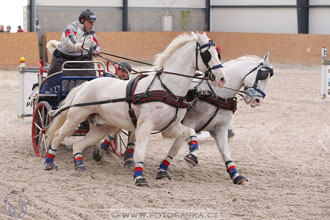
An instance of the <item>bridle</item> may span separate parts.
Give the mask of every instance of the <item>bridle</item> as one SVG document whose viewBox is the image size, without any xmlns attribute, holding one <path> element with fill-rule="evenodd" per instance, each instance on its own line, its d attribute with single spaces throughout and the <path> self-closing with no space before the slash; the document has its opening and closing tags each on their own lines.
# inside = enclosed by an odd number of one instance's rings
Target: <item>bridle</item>
<svg viewBox="0 0 330 220">
<path fill-rule="evenodd" d="M 213 81 L 215 80 L 215 76 L 212 70 L 220 68 L 223 68 L 222 64 L 215 65 L 211 67 L 208 64 L 211 59 L 211 54 L 209 51 L 210 47 L 213 46 L 215 47 L 216 46 L 214 42 L 211 40 L 209 40 L 209 42 L 205 44 L 201 45 L 200 44 L 199 42 L 196 42 L 196 69 L 199 70 L 198 65 L 198 52 L 199 52 L 203 62 L 207 68 L 207 70 L 205 73 L 205 78 L 206 76 L 209 80 Z M 202 53 L 202 49 L 205 49 L 204 48 L 208 48 L 203 52 Z"/>
<path fill-rule="evenodd" d="M 257 70 L 258 70 L 255 81 L 253 85 L 254 86 L 245 86 L 244 88 L 245 94 L 251 97 L 255 96 L 265 98 L 266 94 L 266 93 L 261 90 L 262 89 L 257 88 L 259 79 L 260 80 L 264 80 L 268 78 L 268 77 L 272 77 L 274 74 L 274 72 L 272 68 L 268 66 L 263 66 L 265 65 L 261 62 L 260 64 L 248 72 L 243 78 L 243 83 L 245 79 L 245 78 L 253 72 Z"/>
</svg>

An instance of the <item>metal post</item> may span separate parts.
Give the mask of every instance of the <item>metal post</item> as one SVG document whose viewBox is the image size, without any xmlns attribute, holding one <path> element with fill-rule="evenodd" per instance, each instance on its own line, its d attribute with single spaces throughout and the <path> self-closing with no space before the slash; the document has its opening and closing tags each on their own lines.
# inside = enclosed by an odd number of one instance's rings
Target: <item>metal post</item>
<svg viewBox="0 0 330 220">
<path fill-rule="evenodd" d="M 24 122 L 24 83 L 25 65 L 25 61 L 24 57 L 21 57 L 19 67 L 19 102 L 18 117 L 20 122 Z"/>
<path fill-rule="evenodd" d="M 31 32 L 35 32 L 35 28 L 36 16 L 36 9 L 35 0 L 30 0 L 30 8 L 29 6 L 30 13 L 29 28 L 30 26 L 29 31 Z"/>
<path fill-rule="evenodd" d="M 122 30 L 124 31 L 128 31 L 128 0 L 123 0 L 123 18 L 122 22 L 123 22 Z"/>
<path fill-rule="evenodd" d="M 297 15 L 298 29 L 298 33 L 303 33 L 308 34 L 309 30 L 308 24 L 309 20 L 309 0 L 297 0 Z"/>
<path fill-rule="evenodd" d="M 329 95 L 327 89 L 328 88 L 329 88 L 327 76 L 328 76 L 327 69 L 328 69 L 327 66 L 327 49 L 326 47 L 322 47 L 321 54 L 322 59 L 321 68 L 321 98 L 325 98 Z"/>
<path fill-rule="evenodd" d="M 206 31 L 210 31 L 210 0 L 206 0 L 206 4 L 205 15 L 206 28 Z"/>
</svg>

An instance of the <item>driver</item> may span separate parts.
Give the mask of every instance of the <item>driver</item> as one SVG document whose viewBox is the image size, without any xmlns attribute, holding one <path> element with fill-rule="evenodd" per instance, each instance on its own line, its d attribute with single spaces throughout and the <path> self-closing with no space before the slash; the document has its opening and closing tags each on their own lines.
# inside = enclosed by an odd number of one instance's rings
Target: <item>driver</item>
<svg viewBox="0 0 330 220">
<path fill-rule="evenodd" d="M 100 46 L 93 28 L 96 17 L 92 11 L 87 9 L 82 11 L 78 19 L 67 26 L 62 34 L 60 42 L 56 49 L 53 53 L 53 57 L 52 62 L 50 68 L 48 72 L 48 76 L 53 74 L 62 70 L 62 64 L 66 61 L 92 61 L 92 54 L 100 54 Z M 55 92 L 60 82 L 59 76 L 57 77 L 54 76 L 48 79 L 46 85 L 48 91 Z M 70 63 L 65 65 L 65 68 L 84 69 L 94 69 L 93 63 Z M 83 70 L 85 71 L 69 71 L 63 72 L 64 75 L 77 76 L 95 76 L 95 71 Z"/>
</svg>

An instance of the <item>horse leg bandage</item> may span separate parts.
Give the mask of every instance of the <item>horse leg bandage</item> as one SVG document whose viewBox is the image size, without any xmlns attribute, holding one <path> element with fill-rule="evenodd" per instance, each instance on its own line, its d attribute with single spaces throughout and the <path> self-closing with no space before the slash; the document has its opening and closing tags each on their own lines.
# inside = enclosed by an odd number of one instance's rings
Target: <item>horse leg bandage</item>
<svg viewBox="0 0 330 220">
<path fill-rule="evenodd" d="M 111 143 L 111 139 L 107 137 L 101 145 L 101 147 L 100 148 L 106 151 L 108 150 Z"/>
<path fill-rule="evenodd" d="M 226 160 L 225 164 L 227 168 L 227 171 L 230 176 L 230 177 L 232 180 L 236 178 L 238 176 L 239 176 L 238 170 L 236 168 L 234 164 L 231 160 L 227 161 Z"/>
<path fill-rule="evenodd" d="M 83 153 L 79 152 L 75 154 L 74 155 L 74 163 L 76 167 L 80 165 L 83 165 L 83 159 L 82 154 Z"/>
<path fill-rule="evenodd" d="M 191 154 L 195 156 L 196 158 L 197 156 L 196 154 L 198 149 L 199 149 L 198 145 L 197 138 L 196 136 L 190 136 L 188 139 L 189 150 L 189 154 Z"/>
<path fill-rule="evenodd" d="M 52 163 L 54 162 L 54 158 L 56 155 L 56 149 L 50 148 L 48 151 L 45 161 L 45 163 Z"/>
<path fill-rule="evenodd" d="M 141 162 L 136 162 L 135 164 L 134 173 L 133 175 L 135 180 L 137 177 L 143 177 L 143 162 L 139 161 Z"/>
<path fill-rule="evenodd" d="M 127 148 L 124 154 L 124 161 L 131 159 L 133 159 L 134 154 L 134 150 L 135 144 L 133 143 L 128 143 Z"/>
<path fill-rule="evenodd" d="M 162 162 L 159 167 L 160 171 L 161 170 L 167 171 L 170 164 L 173 158 L 174 157 L 172 157 L 168 155 Z"/>
</svg>

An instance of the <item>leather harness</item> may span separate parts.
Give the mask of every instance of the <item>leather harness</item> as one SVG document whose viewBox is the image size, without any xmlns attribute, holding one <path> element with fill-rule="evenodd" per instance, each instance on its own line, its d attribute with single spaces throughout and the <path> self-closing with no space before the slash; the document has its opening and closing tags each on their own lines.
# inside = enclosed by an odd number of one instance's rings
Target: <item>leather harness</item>
<svg viewBox="0 0 330 220">
<path fill-rule="evenodd" d="M 196 133 L 198 133 L 207 127 L 210 123 L 215 117 L 220 109 L 231 110 L 234 114 L 237 109 L 237 99 L 236 97 L 226 98 L 228 99 L 223 98 L 220 96 L 216 95 L 209 82 L 207 80 L 207 84 L 209 88 L 209 90 L 204 91 L 199 95 L 198 99 L 202 101 L 204 101 L 216 107 L 215 111 L 211 117 L 201 128 L 197 130 L 195 128 Z M 194 89 L 198 89 L 197 88 L 202 82 L 201 80 L 195 87 Z"/>
<path fill-rule="evenodd" d="M 129 82 L 126 88 L 126 98 L 129 108 L 128 112 L 131 120 L 135 127 L 137 126 L 137 118 L 135 114 L 133 107 L 132 109 L 132 104 L 140 104 L 158 101 L 158 102 L 162 102 L 176 108 L 175 116 L 174 117 L 169 124 L 159 131 L 157 133 L 164 131 L 166 129 L 176 120 L 179 107 L 180 108 L 187 108 L 192 104 L 186 101 L 185 97 L 177 96 L 172 93 L 163 83 L 159 76 L 163 72 L 159 71 L 155 76 L 149 85 L 144 93 L 135 94 L 135 90 L 140 80 L 144 78 L 149 75 L 140 75 L 133 79 Z M 157 76 L 161 83 L 161 84 L 166 91 L 162 90 L 157 90 L 149 91 L 150 87 L 154 81 Z"/>
<path fill-rule="evenodd" d="M 223 109 L 232 111 L 234 114 L 237 109 L 237 101 L 236 97 L 225 99 L 219 96 L 215 95 L 215 93 L 211 94 L 209 90 L 209 94 L 204 94 L 200 95 L 199 100 L 204 101 L 216 107 L 216 109 L 215 111 L 211 117 L 201 128 L 197 130 L 195 128 L 196 133 L 198 133 L 207 127 L 210 123 L 215 117 L 220 109 Z"/>
</svg>

